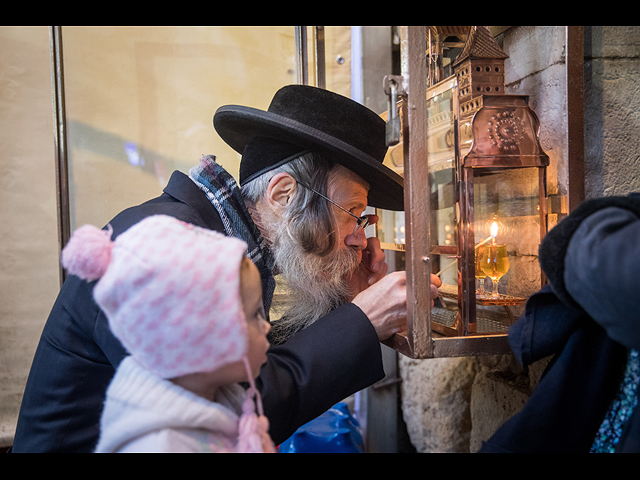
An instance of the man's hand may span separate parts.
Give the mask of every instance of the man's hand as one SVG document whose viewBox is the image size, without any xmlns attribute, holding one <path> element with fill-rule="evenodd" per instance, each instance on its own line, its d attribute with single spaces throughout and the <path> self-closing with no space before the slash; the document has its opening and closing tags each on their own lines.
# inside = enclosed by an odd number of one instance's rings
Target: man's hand
<svg viewBox="0 0 640 480">
<path fill-rule="evenodd" d="M 379 238 L 371 237 L 367 239 L 367 245 L 361 252 L 362 256 L 360 265 L 353 276 L 348 280 L 351 286 L 352 298 L 386 276 L 389 268 L 385 258 L 385 253 L 381 250 Z M 378 215 L 369 215 L 369 224 L 375 224 L 378 220 Z"/>
<path fill-rule="evenodd" d="M 406 271 L 391 273 L 357 295 L 352 302 L 360 308 L 368 317 L 375 329 L 380 341 L 386 340 L 396 333 L 400 333 L 406 329 Z"/>
<path fill-rule="evenodd" d="M 362 252 L 362 259 L 358 269 L 349 281 L 353 292 L 352 303 L 356 304 L 367 315 L 375 329 L 381 341 L 390 338 L 392 335 L 406 330 L 406 272 L 394 272 L 387 275 L 389 266 L 386 262 L 385 255 L 381 248 L 379 239 L 371 236 L 367 241 L 367 246 Z M 439 294 L 438 289 L 442 284 L 440 278 L 431 274 L 431 305 L 433 309 L 435 299 Z M 369 215 L 369 221 L 372 225 L 378 221 L 378 215 Z"/>
<path fill-rule="evenodd" d="M 356 296 L 352 302 L 360 308 L 368 317 L 377 332 L 380 341 L 386 340 L 395 334 L 406 330 L 406 318 L 407 314 L 406 297 L 406 272 L 393 272 L 388 275 Z M 433 309 L 435 299 L 438 295 L 438 289 L 442 284 L 440 278 L 432 274 L 430 290 L 431 294 L 431 305 Z"/>
<path fill-rule="evenodd" d="M 434 306 L 434 301 L 436 297 L 438 297 L 439 293 L 438 288 L 442 286 L 442 282 L 440 278 L 433 274 L 431 274 L 431 282 L 430 289 L 431 297 L 430 295 L 431 301 L 431 308 L 435 307 Z"/>
<path fill-rule="evenodd" d="M 367 238 L 367 247 L 362 252 L 361 268 L 366 274 L 366 280 L 367 286 L 372 285 L 384 277 L 388 271 L 388 265 L 386 261 L 385 255 L 380 246 L 380 240 L 376 237 Z"/>
</svg>

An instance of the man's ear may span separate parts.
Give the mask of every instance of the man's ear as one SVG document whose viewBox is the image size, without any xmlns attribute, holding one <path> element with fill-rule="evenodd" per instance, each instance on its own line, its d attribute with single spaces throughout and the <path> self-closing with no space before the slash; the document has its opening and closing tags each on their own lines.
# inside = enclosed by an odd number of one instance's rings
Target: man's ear
<svg viewBox="0 0 640 480">
<path fill-rule="evenodd" d="M 267 190 L 266 200 L 275 210 L 280 210 L 287 206 L 290 201 L 292 196 L 296 189 L 297 183 L 295 179 L 290 175 L 286 173 L 279 173 L 270 180 Z"/>
</svg>

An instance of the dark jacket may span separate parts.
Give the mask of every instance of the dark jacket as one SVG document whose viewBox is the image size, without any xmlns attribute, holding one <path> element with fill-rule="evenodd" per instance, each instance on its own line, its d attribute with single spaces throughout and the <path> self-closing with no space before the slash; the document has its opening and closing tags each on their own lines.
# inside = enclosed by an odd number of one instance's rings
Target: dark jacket
<svg viewBox="0 0 640 480">
<path fill-rule="evenodd" d="M 110 332 L 106 318 L 93 301 L 92 290 L 96 282 L 88 283 L 69 275 L 63 286 L 44 328 L 33 362 L 25 390 L 17 426 L 12 452 L 92 452 L 99 437 L 99 424 L 106 389 L 120 362 L 128 353 Z M 321 414 L 337 402 L 383 378 L 383 373 L 380 345 L 375 330 L 363 312 L 353 304 L 345 304 L 280 346 L 272 346 L 268 353 L 268 361 L 256 383 L 261 389 L 265 411 L 270 420 L 270 433 L 275 443 L 283 442 L 300 426 Z M 156 214 L 166 214 L 195 225 L 225 233 L 218 213 L 195 184 L 184 174 L 175 171 L 162 195 L 141 205 L 124 210 L 110 222 L 115 237 L 145 217 Z"/>
<path fill-rule="evenodd" d="M 481 448 L 481 453 L 513 452 L 536 453 L 547 452 L 588 453 L 599 428 L 620 384 L 629 349 L 640 350 L 640 194 L 626 197 L 609 197 L 585 202 L 547 234 L 540 247 L 540 263 L 550 283 L 528 300 L 525 313 L 509 330 L 509 341 L 514 353 L 523 366 L 541 359 L 553 355 L 537 387 L 522 411 L 506 422 Z M 636 408 L 624 429 L 617 447 L 617 452 L 640 452 L 640 409 Z"/>
</svg>

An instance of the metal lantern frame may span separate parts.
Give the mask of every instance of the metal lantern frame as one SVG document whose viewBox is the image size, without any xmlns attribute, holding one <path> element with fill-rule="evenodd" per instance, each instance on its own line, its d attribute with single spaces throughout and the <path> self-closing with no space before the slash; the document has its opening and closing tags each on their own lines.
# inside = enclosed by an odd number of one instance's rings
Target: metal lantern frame
<svg viewBox="0 0 640 480">
<path fill-rule="evenodd" d="M 547 204 L 547 168 L 549 164 L 549 158 L 542 150 L 538 141 L 539 122 L 535 112 L 528 107 L 528 96 L 510 95 L 476 97 L 474 101 L 478 104 L 472 118 L 462 119 L 465 123 L 469 122 L 473 131 L 473 144 L 470 150 L 460 161 L 458 171 L 460 178 L 458 193 L 460 204 L 460 216 L 458 241 L 461 282 L 458 295 L 462 321 L 457 326 L 456 335 L 471 335 L 478 334 L 476 308 L 478 304 L 503 306 L 512 324 L 514 320 L 509 307 L 515 305 L 523 304 L 527 299 L 503 296 L 498 300 L 476 298 L 474 269 L 475 259 L 475 247 L 481 239 L 476 238 L 473 226 L 475 222 L 474 201 L 474 188 L 476 175 L 484 170 L 501 170 L 536 169 L 538 182 L 539 242 L 543 239 L 548 229 Z M 529 147 L 524 154 L 517 146 L 518 139 L 513 140 L 509 137 L 500 138 L 498 129 L 506 126 L 517 135 L 519 127 L 533 135 L 529 139 Z M 540 272 L 540 287 L 545 284 L 544 274 Z M 511 155 L 510 148 L 517 153 Z"/>
<path fill-rule="evenodd" d="M 502 354 L 510 353 L 506 332 L 477 334 L 474 264 L 475 260 L 474 247 L 476 242 L 472 225 L 474 217 L 473 204 L 474 175 L 479 169 L 538 168 L 540 238 L 544 237 L 547 228 L 547 167 L 550 161 L 544 153 L 524 159 L 519 166 L 496 155 L 480 156 L 472 149 L 465 155 L 460 154 L 460 107 L 457 95 L 453 95 L 453 119 L 456 149 L 456 192 L 459 208 L 457 247 L 431 249 L 430 195 L 424 193 L 429 183 L 428 140 L 427 102 L 430 97 L 445 89 L 457 89 L 457 78 L 451 77 L 430 88 L 427 84 L 427 27 L 399 27 L 401 42 L 401 57 L 402 75 L 384 77 L 384 91 L 399 102 L 391 101 L 388 116 L 388 141 L 397 141 L 399 129 L 402 139 L 405 191 L 405 245 L 407 284 L 407 331 L 394 336 L 385 343 L 404 355 L 413 358 L 427 358 Z M 433 321 L 431 312 L 430 275 L 432 271 L 432 257 L 436 254 L 456 255 L 461 279 L 458 290 L 460 319 L 453 328 L 443 328 Z M 475 97 L 479 104 L 472 114 L 498 103 L 515 104 L 530 111 L 532 118 L 538 119 L 528 105 L 528 96 L 510 95 Z M 581 123 L 574 121 L 568 125 L 568 139 L 575 139 Z M 573 46 L 576 32 L 568 32 L 567 38 Z M 570 101 L 573 118 L 576 101 Z M 573 97 L 583 92 L 568 92 Z M 541 273 L 541 285 L 545 282 Z M 580 167 L 573 164 L 574 171 Z M 396 112 L 395 105 L 400 105 Z"/>
</svg>

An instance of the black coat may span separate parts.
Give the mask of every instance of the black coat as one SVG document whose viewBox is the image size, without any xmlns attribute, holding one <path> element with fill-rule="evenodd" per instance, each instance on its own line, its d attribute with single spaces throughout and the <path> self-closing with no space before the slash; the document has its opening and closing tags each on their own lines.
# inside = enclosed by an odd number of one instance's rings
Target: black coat
<svg viewBox="0 0 640 480">
<path fill-rule="evenodd" d="M 509 342 L 517 359 L 525 366 L 540 359 L 553 355 L 536 389 L 522 410 L 503 425 L 480 449 L 484 453 L 588 453 L 606 413 L 618 389 L 626 363 L 628 349 L 640 350 L 640 195 L 634 194 L 625 197 L 606 197 L 585 202 L 547 234 L 540 247 L 540 263 L 550 283 L 528 300 L 525 313 L 509 330 Z M 626 423 L 616 448 L 617 452 L 640 452 L 640 405 Z"/>
<path fill-rule="evenodd" d="M 25 390 L 17 426 L 12 452 L 92 452 L 98 440 L 100 419 L 106 390 L 117 367 L 127 353 L 120 343 L 110 332 L 106 318 L 94 302 L 91 291 L 96 282 L 88 283 L 70 275 L 63 286 L 46 323 L 35 355 Z M 256 382 L 262 393 L 264 407 L 271 424 L 270 434 L 277 445 L 285 440 L 300 426 L 319 415 L 339 401 L 384 377 L 380 346 L 375 330 L 363 312 L 352 303 L 342 306 L 293 337 L 283 345 L 270 347 L 268 360 Z M 195 184 L 184 174 L 175 171 L 162 195 L 143 204 L 123 211 L 110 222 L 114 238 L 145 217 L 156 214 L 166 214 L 198 226 L 225 233 L 218 213 Z"/>
</svg>

